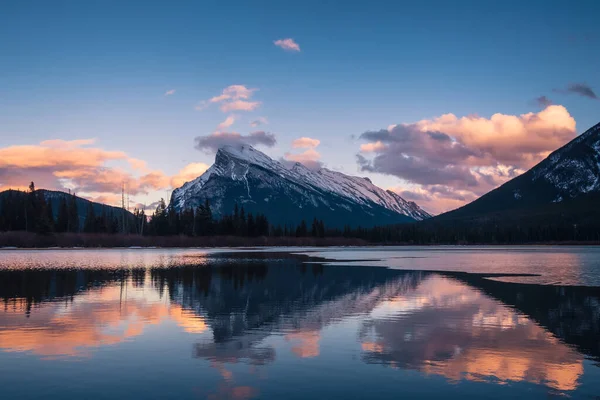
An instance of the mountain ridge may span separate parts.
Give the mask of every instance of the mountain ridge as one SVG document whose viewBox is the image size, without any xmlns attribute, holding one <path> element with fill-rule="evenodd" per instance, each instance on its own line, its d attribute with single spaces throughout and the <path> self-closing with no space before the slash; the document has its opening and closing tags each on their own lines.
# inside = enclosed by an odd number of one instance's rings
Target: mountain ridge
<svg viewBox="0 0 600 400">
<path fill-rule="evenodd" d="M 170 204 L 177 211 L 198 206 L 208 199 L 216 212 L 221 214 L 231 212 L 234 203 L 239 202 L 251 211 L 264 213 L 276 224 L 298 223 L 300 219 L 312 220 L 314 217 L 330 221 L 330 225 L 336 226 L 351 225 L 371 226 L 384 223 L 407 222 L 429 218 L 430 214 L 423 210 L 415 203 L 404 200 L 401 196 L 373 185 L 368 178 L 350 176 L 324 168 L 314 171 L 297 162 L 290 168 L 248 145 L 224 146 L 217 151 L 215 162 L 204 174 L 173 191 Z M 279 202 L 281 207 L 286 206 L 287 210 L 274 210 Z M 302 218 L 289 215 L 291 213 L 300 213 Z"/>
<path fill-rule="evenodd" d="M 487 193 L 467 205 L 432 218 L 437 221 L 453 218 L 471 217 L 496 212 L 508 212 L 512 210 L 522 210 L 575 199 L 600 192 L 600 122 L 553 152 L 529 170 Z"/>
</svg>

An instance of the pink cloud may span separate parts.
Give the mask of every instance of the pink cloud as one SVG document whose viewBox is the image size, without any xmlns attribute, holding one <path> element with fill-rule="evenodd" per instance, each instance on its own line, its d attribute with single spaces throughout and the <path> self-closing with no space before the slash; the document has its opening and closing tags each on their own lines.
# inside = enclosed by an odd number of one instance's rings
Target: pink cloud
<svg viewBox="0 0 600 400">
<path fill-rule="evenodd" d="M 279 47 L 287 51 L 293 51 L 300 52 L 300 46 L 291 38 L 287 38 L 285 39 L 281 39 L 274 41 L 274 44 Z"/>
<path fill-rule="evenodd" d="M 166 91 L 164 95 L 166 96 L 170 96 L 174 94 L 175 94 L 176 90 L 175 89 L 171 89 L 171 90 Z"/>
<path fill-rule="evenodd" d="M 227 129 L 232 126 L 235 122 L 236 120 L 236 116 L 234 115 L 229 115 L 226 119 L 217 126 L 217 131 L 223 131 Z"/>
<path fill-rule="evenodd" d="M 407 198 L 411 196 L 433 212 L 446 211 L 469 202 L 522 173 L 546 157 L 552 151 L 562 146 L 576 136 L 575 121 L 563 106 L 552 105 L 539 112 L 516 115 L 495 114 L 488 118 L 476 116 L 458 117 L 451 113 L 410 124 L 391 125 L 386 129 L 366 132 L 359 137 L 368 142 L 361 145 L 357 159 L 362 170 L 396 176 L 409 184 L 413 188 L 405 190 Z M 395 189 L 402 195 L 403 190 Z"/>
<path fill-rule="evenodd" d="M 250 101 L 251 98 L 258 89 L 256 88 L 249 88 L 244 85 L 230 85 L 224 89 L 220 95 L 212 97 L 208 100 L 201 101 L 195 108 L 196 110 L 201 111 L 210 106 L 210 104 L 220 104 L 220 110 L 225 113 L 233 111 L 252 111 L 259 107 L 262 103 L 255 101 Z"/>
<path fill-rule="evenodd" d="M 259 102 L 253 102 L 241 100 L 236 100 L 234 101 L 222 103 L 219 109 L 223 112 L 240 111 L 252 111 L 258 108 L 262 104 Z"/>
<path fill-rule="evenodd" d="M 292 147 L 295 148 L 314 148 L 320 145 L 320 141 L 321 140 L 308 137 L 300 137 L 302 138 L 295 139 L 292 143 Z"/>
<path fill-rule="evenodd" d="M 321 154 L 313 148 L 311 148 L 299 153 L 285 153 L 284 161 L 293 162 L 297 162 L 302 164 L 310 169 L 317 170 L 322 167 L 321 156 Z"/>
<path fill-rule="evenodd" d="M 209 100 L 211 103 L 215 103 L 220 102 L 227 100 L 248 99 L 252 96 L 254 92 L 259 89 L 253 88 L 248 88 L 244 85 L 231 85 L 224 89 L 223 88 L 222 94 L 214 97 Z"/>
</svg>

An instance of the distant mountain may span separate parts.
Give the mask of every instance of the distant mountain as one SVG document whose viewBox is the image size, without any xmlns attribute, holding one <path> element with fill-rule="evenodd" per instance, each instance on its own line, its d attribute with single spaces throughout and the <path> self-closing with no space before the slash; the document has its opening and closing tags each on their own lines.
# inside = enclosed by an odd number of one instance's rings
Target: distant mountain
<svg viewBox="0 0 600 400">
<path fill-rule="evenodd" d="M 76 202 L 79 219 L 79 226 L 82 230 L 89 204 L 91 204 L 94 210 L 95 215 L 98 216 L 105 214 L 108 216 L 112 216 L 117 217 L 120 222 L 124 211 L 127 222 L 131 222 L 134 217 L 132 213 L 121 208 L 90 201 L 80 197 L 76 197 Z M 45 200 L 51 204 L 54 217 L 56 220 L 60 202 L 62 198 L 70 199 L 71 194 L 59 191 L 54 191 L 42 189 L 37 189 L 36 192 L 40 192 L 44 194 Z M 8 190 L 6 191 L 0 192 L 0 208 L 2 205 L 2 199 L 7 196 L 12 195 L 22 196 L 25 197 L 28 193 L 12 190 Z"/>
<path fill-rule="evenodd" d="M 554 213 L 567 214 L 572 213 L 583 216 L 588 215 L 582 208 L 599 207 L 597 200 L 600 196 L 600 122 L 564 146 L 553 152 L 544 160 L 525 173 L 513 179 L 469 204 L 458 209 L 435 217 L 432 221 L 481 218 L 492 214 L 499 215 L 521 215 L 534 214 L 550 216 Z"/>
<path fill-rule="evenodd" d="M 431 215 L 412 202 L 407 201 L 393 192 L 384 190 L 372 184 L 368 178 L 354 177 L 323 168 L 317 171 L 313 171 L 298 163 L 289 168 L 250 146 L 245 145 L 237 147 L 227 146 L 218 150 L 214 163 L 203 175 L 175 190 L 172 195 L 170 206 L 179 211 L 188 208 L 193 208 L 209 200 L 214 214 L 220 215 L 231 213 L 236 203 L 244 207 L 247 212 L 264 213 L 272 224 L 299 224 L 303 219 L 310 223 L 315 217 L 322 220 L 329 226 L 343 227 L 345 225 L 365 227 L 386 224 L 407 222 L 429 218 Z"/>
</svg>

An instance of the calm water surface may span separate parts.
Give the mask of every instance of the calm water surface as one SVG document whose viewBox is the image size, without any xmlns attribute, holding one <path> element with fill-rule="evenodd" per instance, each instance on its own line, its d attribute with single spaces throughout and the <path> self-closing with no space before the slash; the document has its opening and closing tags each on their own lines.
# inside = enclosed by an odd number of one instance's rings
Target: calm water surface
<svg viewBox="0 0 600 400">
<path fill-rule="evenodd" d="M 600 394 L 600 251 L 596 248 L 543 248 L 478 248 L 294 249 L 294 252 L 342 261 L 324 264 L 306 255 L 292 255 L 280 249 L 259 252 L 184 250 L 88 250 L 0 251 L 0 381 L 3 399 L 116 398 L 262 399 L 301 398 L 449 398 L 563 397 L 597 399 Z M 538 274 L 534 276 L 487 277 L 463 272 Z M 388 264 L 392 269 L 374 267 Z"/>
</svg>

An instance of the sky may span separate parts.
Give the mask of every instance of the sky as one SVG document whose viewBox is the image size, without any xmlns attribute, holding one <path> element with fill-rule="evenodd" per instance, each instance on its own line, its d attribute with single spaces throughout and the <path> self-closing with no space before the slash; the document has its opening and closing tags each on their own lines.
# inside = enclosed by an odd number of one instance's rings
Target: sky
<svg viewBox="0 0 600 400">
<path fill-rule="evenodd" d="M 150 205 L 162 197 L 168 200 L 171 190 L 200 175 L 214 160 L 215 150 L 223 144 L 249 143 L 277 160 L 302 162 L 312 168 L 322 167 L 369 178 L 380 187 L 391 189 L 436 214 L 463 205 L 526 170 L 600 120 L 600 34 L 597 29 L 600 1 L 576 1 L 282 1 L 52 1 L 4 0 L 0 5 L 0 189 L 26 188 L 31 180 L 39 187 L 74 191 L 81 196 L 112 204 L 120 204 L 122 183 L 126 182 L 131 206 Z"/>
</svg>

